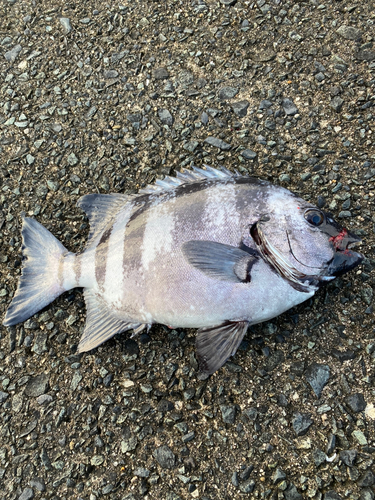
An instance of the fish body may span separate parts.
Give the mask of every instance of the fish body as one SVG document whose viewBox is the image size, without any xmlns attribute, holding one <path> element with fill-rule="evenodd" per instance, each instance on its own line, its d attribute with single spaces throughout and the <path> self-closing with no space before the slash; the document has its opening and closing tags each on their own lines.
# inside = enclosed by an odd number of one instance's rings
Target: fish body
<svg viewBox="0 0 375 500">
<path fill-rule="evenodd" d="M 181 327 L 199 328 L 197 339 L 198 356 L 202 372 L 213 373 L 236 351 L 249 325 L 268 320 L 311 297 L 322 284 L 358 265 L 364 257 L 347 248 L 359 239 L 341 228 L 328 216 L 287 190 L 264 181 L 206 167 L 177 174 L 144 189 L 137 195 L 86 195 L 77 202 L 90 219 L 90 234 L 85 252 L 73 255 L 42 226 L 34 220 L 25 218 L 23 225 L 23 252 L 26 259 L 19 287 L 3 321 L 5 325 L 16 324 L 28 318 L 66 290 L 83 286 L 87 312 L 87 321 L 78 351 L 89 351 L 120 331 L 132 329 L 136 332 L 155 323 Z"/>
</svg>

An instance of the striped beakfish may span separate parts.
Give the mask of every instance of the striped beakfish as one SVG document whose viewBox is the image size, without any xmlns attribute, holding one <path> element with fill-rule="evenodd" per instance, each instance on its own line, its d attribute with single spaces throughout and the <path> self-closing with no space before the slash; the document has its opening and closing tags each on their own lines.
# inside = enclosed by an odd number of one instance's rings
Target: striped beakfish
<svg viewBox="0 0 375 500">
<path fill-rule="evenodd" d="M 91 194 L 83 196 L 77 204 L 89 217 L 90 231 L 86 248 L 82 253 L 72 254 L 45 228 L 32 218 L 23 218 L 22 234 L 23 267 L 18 288 L 8 309 L 3 324 L 8 327 L 26 320 L 64 292 L 76 287 L 83 287 L 87 313 L 86 323 L 78 348 L 79 352 L 89 351 L 117 333 L 132 329 L 137 333 L 155 323 L 176 327 L 198 328 L 196 346 L 201 371 L 208 374 L 215 373 L 238 348 L 249 325 L 269 320 L 314 295 L 321 285 L 352 269 L 362 261 L 363 256 L 350 248 L 361 239 L 335 223 L 331 216 L 285 189 L 265 181 L 205 166 L 205 170 L 196 167 L 150 185 L 135 195 L 113 194 Z"/>
</svg>

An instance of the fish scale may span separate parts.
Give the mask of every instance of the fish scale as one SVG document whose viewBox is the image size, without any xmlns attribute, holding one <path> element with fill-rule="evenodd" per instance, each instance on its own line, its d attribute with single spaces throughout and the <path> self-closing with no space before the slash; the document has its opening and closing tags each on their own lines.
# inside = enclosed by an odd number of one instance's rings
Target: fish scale
<svg viewBox="0 0 375 500">
<path fill-rule="evenodd" d="M 352 269 L 362 261 L 363 256 L 348 248 L 360 239 L 343 229 L 327 214 L 285 189 L 257 179 L 206 166 L 206 170 L 195 168 L 161 180 L 141 190 L 138 195 L 85 195 L 77 203 L 86 213 L 90 222 L 90 233 L 85 251 L 74 256 L 45 228 L 33 219 L 24 218 L 22 230 L 24 259 L 22 274 L 17 291 L 7 311 L 3 324 L 9 326 L 22 322 L 37 312 L 65 291 L 78 286 L 83 287 L 87 311 L 86 325 L 78 347 L 79 352 L 91 350 L 117 333 L 132 329 L 136 333 L 155 323 L 198 329 L 196 347 L 201 370 L 206 373 L 213 373 L 223 365 L 228 357 L 234 355 L 249 325 L 268 320 L 311 297 L 323 284 Z"/>
</svg>

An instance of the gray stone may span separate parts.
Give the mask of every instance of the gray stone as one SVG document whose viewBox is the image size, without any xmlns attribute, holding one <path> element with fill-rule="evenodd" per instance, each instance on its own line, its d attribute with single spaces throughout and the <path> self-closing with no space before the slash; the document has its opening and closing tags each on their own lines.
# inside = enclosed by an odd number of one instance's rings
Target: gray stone
<svg viewBox="0 0 375 500">
<path fill-rule="evenodd" d="M 239 91 L 239 89 L 232 87 L 223 87 L 219 90 L 218 95 L 219 99 L 224 100 L 231 99 L 236 96 Z"/>
<path fill-rule="evenodd" d="M 281 469 L 277 468 L 273 476 L 272 477 L 272 481 L 274 485 L 275 485 L 286 479 L 286 475 Z"/>
<path fill-rule="evenodd" d="M 251 150 L 247 149 L 244 150 L 240 152 L 242 153 L 240 153 L 242 157 L 248 160 L 253 160 L 257 157 L 257 153 Z"/>
<path fill-rule="evenodd" d="M 292 100 L 288 98 L 286 98 L 282 100 L 282 106 L 286 115 L 291 116 L 292 116 L 298 113 L 298 110 L 296 106 Z"/>
<path fill-rule="evenodd" d="M 173 117 L 170 112 L 166 109 L 161 109 L 163 108 L 159 109 L 158 110 L 158 114 L 159 118 L 163 124 L 170 126 L 173 124 Z"/>
<path fill-rule="evenodd" d="M 358 413 L 365 410 L 366 406 L 366 402 L 362 393 L 356 393 L 351 395 L 350 395 L 346 398 L 346 402 L 355 413 Z"/>
<path fill-rule="evenodd" d="M 375 483 L 375 476 L 373 472 L 369 469 L 364 474 L 359 480 L 357 483 L 361 488 L 363 488 L 372 487 Z"/>
<path fill-rule="evenodd" d="M 322 450 L 318 449 L 315 449 L 313 453 L 313 457 L 315 465 L 318 467 L 324 463 L 326 462 L 326 455 Z"/>
<path fill-rule="evenodd" d="M 303 498 L 301 494 L 298 491 L 293 483 L 290 483 L 283 493 L 284 493 L 285 500 L 302 500 Z"/>
<path fill-rule="evenodd" d="M 240 484 L 239 488 L 242 493 L 252 493 L 255 487 L 255 481 L 250 479 Z"/>
<path fill-rule="evenodd" d="M 9 394 L 2 391 L 0 391 L 0 404 L 4 402 L 5 402 L 9 395 Z"/>
<path fill-rule="evenodd" d="M 70 19 L 65 17 L 61 17 L 59 20 L 66 34 L 70 33 L 72 31 L 72 27 L 70 21 Z"/>
<path fill-rule="evenodd" d="M 332 490 L 329 490 L 324 496 L 324 500 L 342 500 L 342 498 L 339 494 Z"/>
<path fill-rule="evenodd" d="M 262 110 L 271 108 L 272 104 L 272 102 L 266 99 L 265 99 L 261 101 L 259 105 L 259 110 Z"/>
<path fill-rule="evenodd" d="M 234 113 L 238 116 L 242 118 L 242 117 L 246 116 L 248 107 L 249 107 L 249 102 L 246 100 L 242 101 L 240 101 L 232 104 L 232 108 Z"/>
<path fill-rule="evenodd" d="M 32 397 L 37 397 L 47 392 L 49 383 L 49 374 L 41 374 L 34 377 L 30 378 L 26 385 L 25 392 L 26 395 Z"/>
<path fill-rule="evenodd" d="M 360 494 L 360 499 L 358 500 L 374 500 L 375 496 L 372 490 L 368 488 L 369 489 L 365 488 L 367 489 L 363 489 Z"/>
<path fill-rule="evenodd" d="M 222 418 L 223 422 L 228 424 L 232 424 L 235 422 L 236 412 L 236 408 L 235 406 L 231 406 L 221 405 L 220 408 L 222 414 Z"/>
<path fill-rule="evenodd" d="M 305 374 L 306 379 L 312 388 L 317 397 L 320 398 L 323 389 L 329 380 L 330 372 L 329 366 L 315 363 L 314 363 L 308 367 Z"/>
<path fill-rule="evenodd" d="M 357 40 L 361 38 L 362 34 L 362 33 L 359 29 L 352 27 L 344 25 L 341 26 L 341 27 L 337 29 L 337 33 L 344 38 L 348 40 Z"/>
<path fill-rule="evenodd" d="M 32 489 L 32 488 L 26 487 L 18 498 L 18 500 L 30 500 L 34 497 L 34 493 Z"/>
<path fill-rule="evenodd" d="M 338 96 L 336 96 L 331 100 L 330 105 L 330 107 L 336 111 L 336 112 L 340 112 L 344 103 L 344 100 Z"/>
<path fill-rule="evenodd" d="M 18 44 L 9 51 L 7 51 L 4 55 L 5 59 L 9 62 L 12 63 L 15 61 L 22 49 L 22 46 Z"/>
<path fill-rule="evenodd" d="M 139 467 L 135 469 L 133 473 L 134 475 L 140 477 L 145 478 L 149 477 L 150 473 L 151 472 L 147 469 L 140 467 Z"/>
<path fill-rule="evenodd" d="M 73 151 L 72 153 L 70 153 L 67 159 L 68 164 L 71 166 L 75 166 L 79 161 Z"/>
<path fill-rule="evenodd" d="M 375 60 L 375 51 L 367 50 L 359 50 L 356 54 L 356 58 L 360 61 L 364 61 L 369 62 Z"/>
<path fill-rule="evenodd" d="M 43 479 L 38 477 L 36 477 L 30 480 L 30 486 L 36 489 L 41 492 L 45 491 L 46 488 L 45 483 Z"/>
<path fill-rule="evenodd" d="M 153 77 L 158 80 L 161 80 L 166 79 L 169 77 L 169 73 L 166 68 L 162 67 L 158 68 L 155 68 L 153 71 Z"/>
<path fill-rule="evenodd" d="M 344 450 L 340 452 L 339 456 L 343 463 L 349 467 L 352 467 L 354 464 L 356 460 L 357 456 L 357 451 L 354 449 L 350 449 L 352 450 Z"/>
<path fill-rule="evenodd" d="M 232 6 L 236 4 L 237 0 L 220 0 L 220 3 L 227 6 Z"/>
<path fill-rule="evenodd" d="M 103 74 L 105 79 L 113 79 L 118 77 L 119 73 L 115 70 L 107 70 L 106 72 L 105 70 Z"/>
<path fill-rule="evenodd" d="M 306 414 L 296 413 L 292 422 L 293 428 L 297 436 L 302 436 L 306 434 L 313 423 L 313 421 L 310 414 Z"/>
<path fill-rule="evenodd" d="M 210 145 L 218 148 L 222 150 L 227 150 L 231 149 L 232 146 L 224 141 L 220 139 L 213 137 L 207 137 L 204 142 Z"/>
<path fill-rule="evenodd" d="M 153 453 L 154 457 L 162 468 L 170 469 L 174 467 L 175 463 L 175 456 L 168 446 L 164 445 L 155 450 Z"/>
</svg>

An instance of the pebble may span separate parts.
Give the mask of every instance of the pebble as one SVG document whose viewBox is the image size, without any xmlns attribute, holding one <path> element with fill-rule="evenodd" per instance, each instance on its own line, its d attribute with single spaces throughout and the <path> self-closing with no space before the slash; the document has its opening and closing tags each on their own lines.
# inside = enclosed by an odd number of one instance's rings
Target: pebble
<svg viewBox="0 0 375 500">
<path fill-rule="evenodd" d="M 232 87 L 224 87 L 220 89 L 218 93 L 218 96 L 220 100 L 225 100 L 234 98 L 238 93 L 239 91 L 239 89 Z"/>
<path fill-rule="evenodd" d="M 162 468 L 169 469 L 173 468 L 175 464 L 175 456 L 174 454 L 168 446 L 164 445 L 154 450 L 153 455 L 154 457 Z"/>
<path fill-rule="evenodd" d="M 345 25 L 342 25 L 341 27 L 337 29 L 337 33 L 344 38 L 348 40 L 357 40 L 361 38 L 362 34 L 361 30 L 357 29 L 357 28 Z"/>
<path fill-rule="evenodd" d="M 34 377 L 30 378 L 26 385 L 25 390 L 25 394 L 30 397 L 34 397 L 35 398 L 42 395 L 46 393 L 49 385 L 49 374 L 41 374 Z"/>
<path fill-rule="evenodd" d="M 286 478 L 286 474 L 280 469 L 278 467 L 272 477 L 272 481 L 274 485 L 276 485 Z"/>
<path fill-rule="evenodd" d="M 248 479 L 250 480 L 244 481 L 244 482 L 240 484 L 239 488 L 242 493 L 251 493 L 254 491 L 255 485 L 256 484 L 254 480 Z"/>
<path fill-rule="evenodd" d="M 173 124 L 173 117 L 171 113 L 166 109 L 161 109 L 163 108 L 159 109 L 158 110 L 158 114 L 159 118 L 163 124 L 165 124 L 169 126 L 172 126 Z"/>
<path fill-rule="evenodd" d="M 236 408 L 235 406 L 231 406 L 221 405 L 220 408 L 222 415 L 222 419 L 224 423 L 230 424 L 234 424 L 236 415 Z"/>
<path fill-rule="evenodd" d="M 332 490 L 331 490 L 324 494 L 324 500 L 342 500 L 342 498 L 339 494 Z"/>
<path fill-rule="evenodd" d="M 169 73 L 167 69 L 163 67 L 160 67 L 153 70 L 153 77 L 157 80 L 161 80 L 169 78 Z"/>
<path fill-rule="evenodd" d="M 215 137 L 207 137 L 204 142 L 210 145 L 218 148 L 224 151 L 231 149 L 232 146 L 224 141 Z"/>
<path fill-rule="evenodd" d="M 344 103 L 344 100 L 338 96 L 335 96 L 330 102 L 330 107 L 334 109 L 336 112 L 340 112 Z"/>
<path fill-rule="evenodd" d="M 329 366 L 315 363 L 314 363 L 308 367 L 305 374 L 306 379 L 312 388 L 317 397 L 320 398 L 323 389 L 329 380 L 330 372 Z"/>
<path fill-rule="evenodd" d="M 298 112 L 298 110 L 295 104 L 291 99 L 287 98 L 286 98 L 282 100 L 282 106 L 286 114 L 286 115 L 291 116 L 296 115 Z"/>
<path fill-rule="evenodd" d="M 313 423 L 313 421 L 310 414 L 306 414 L 296 413 L 292 422 L 293 428 L 297 436 L 303 436 L 306 434 Z"/>
<path fill-rule="evenodd" d="M 350 408 L 356 413 L 358 413 L 365 410 L 366 406 L 367 405 L 365 400 L 363 394 L 359 393 L 354 393 L 356 394 L 349 395 L 346 399 L 346 401 Z"/>
<path fill-rule="evenodd" d="M 66 34 L 70 33 L 72 30 L 72 28 L 71 23 L 69 18 L 64 17 L 60 17 L 59 20 Z"/>
<path fill-rule="evenodd" d="M 245 101 L 240 101 L 232 104 L 232 108 L 234 113 L 238 116 L 242 118 L 246 116 L 247 114 L 247 110 L 249 106 L 250 103 L 248 101 L 244 100 Z"/>
<path fill-rule="evenodd" d="M 9 51 L 5 52 L 4 56 L 7 61 L 11 63 L 15 62 L 22 49 L 22 46 L 18 44 Z"/>
<path fill-rule="evenodd" d="M 257 153 L 249 149 L 244 149 L 246 150 L 242 150 L 240 154 L 241 154 L 241 156 L 247 160 L 253 160 L 257 157 Z"/>
<path fill-rule="evenodd" d="M 355 463 L 357 456 L 357 452 L 354 448 L 350 450 L 344 450 L 340 452 L 339 456 L 343 463 L 349 467 L 352 467 Z"/>
<path fill-rule="evenodd" d="M 34 499 L 34 493 L 32 489 L 33 488 L 25 488 L 22 492 L 20 496 L 19 495 L 18 500 L 31 500 L 33 497 Z"/>
</svg>

